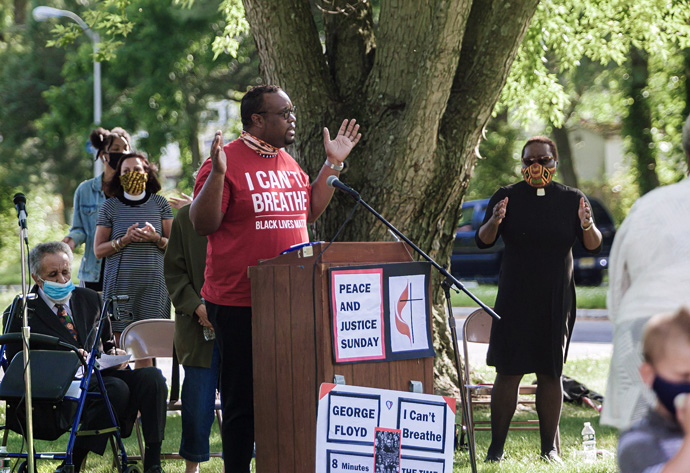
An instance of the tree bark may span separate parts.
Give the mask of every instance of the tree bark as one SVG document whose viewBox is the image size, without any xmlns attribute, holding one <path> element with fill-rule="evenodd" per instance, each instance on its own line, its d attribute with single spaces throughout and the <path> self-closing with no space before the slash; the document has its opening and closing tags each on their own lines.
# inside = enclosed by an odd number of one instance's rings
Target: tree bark
<svg viewBox="0 0 690 473">
<path fill-rule="evenodd" d="M 623 121 L 623 131 L 629 142 L 628 152 L 635 157 L 635 168 L 637 172 L 639 192 L 641 196 L 660 185 L 656 170 L 656 154 L 651 130 L 652 124 L 650 105 L 646 96 L 646 92 L 649 73 L 648 68 L 648 53 L 635 47 L 631 47 L 630 54 L 630 63 L 627 95 L 629 99 L 628 114 Z"/>
<path fill-rule="evenodd" d="M 682 49 L 683 59 L 683 63 L 685 79 L 685 105 L 683 113 L 684 119 L 690 115 L 690 47 Z"/>
<path fill-rule="evenodd" d="M 315 177 L 324 160 L 321 129 L 326 124 L 333 135 L 344 118 L 355 117 L 362 126 L 363 138 L 352 153 L 341 179 L 359 191 L 366 201 L 439 263 L 448 264 L 462 200 L 470 179 L 482 130 L 491 114 L 538 1 L 470 0 L 382 0 L 377 29 L 371 20 L 371 2 L 337 0 L 323 3 L 326 53 L 323 52 L 309 4 L 301 0 L 286 0 L 269 5 L 259 0 L 244 0 L 248 20 L 255 38 L 265 81 L 283 86 L 299 108 L 298 141 L 291 151 L 307 173 Z M 452 360 L 454 356 L 443 309 L 434 311 L 437 392 L 452 393 L 457 384 Z M 358 211 L 353 222 L 344 229 L 341 240 L 364 241 L 391 240 L 387 229 L 364 211 Z M 314 227 L 314 237 L 329 240 L 354 204 L 349 197 L 337 192 L 330 206 Z M 442 301 L 437 290 L 436 304 Z"/>
<path fill-rule="evenodd" d="M 189 142 L 189 146 L 191 151 L 192 159 L 191 166 L 192 172 L 196 172 L 198 170 L 201 163 L 201 155 L 199 139 L 198 140 L 199 132 L 198 125 L 199 121 L 191 121 L 190 124 Z"/>
<path fill-rule="evenodd" d="M 577 174 L 574 168 L 574 163 L 567 130 L 565 127 L 558 128 L 554 126 L 552 134 L 553 132 L 554 141 L 558 149 L 559 158 L 558 167 L 558 172 L 560 177 L 560 181 L 564 184 L 571 187 L 578 188 L 578 183 Z"/>
<path fill-rule="evenodd" d="M 24 25 L 26 21 L 26 0 L 13 0 L 14 22 L 15 25 Z"/>
</svg>

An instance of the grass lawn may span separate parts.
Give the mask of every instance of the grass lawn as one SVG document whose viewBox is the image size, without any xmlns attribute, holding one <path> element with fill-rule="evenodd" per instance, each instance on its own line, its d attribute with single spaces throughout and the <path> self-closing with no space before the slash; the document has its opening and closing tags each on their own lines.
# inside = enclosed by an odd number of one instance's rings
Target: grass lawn
<svg viewBox="0 0 690 473">
<path fill-rule="evenodd" d="M 168 414 L 165 437 L 162 448 L 162 453 L 178 452 L 179 444 L 181 433 L 181 418 L 179 413 Z M 85 473 L 109 473 L 115 471 L 112 467 L 112 451 L 108 445 L 105 453 L 102 457 L 94 454 L 89 455 L 85 466 L 81 471 Z M 35 452 L 64 451 L 67 444 L 68 433 L 54 442 L 35 441 Z M 166 473 L 184 473 L 185 460 L 163 460 L 162 465 Z M 217 422 L 214 421 L 210 439 L 210 447 L 212 452 L 221 452 L 221 440 Z M 48 460 L 38 460 L 35 464 L 37 473 L 52 473 L 60 462 Z M 138 455 L 139 451 L 135 432 L 129 438 L 123 439 L 127 455 Z M 202 471 L 218 473 L 222 472 L 222 460 L 218 458 L 212 458 L 203 465 Z M 21 439 L 18 435 L 12 434 L 8 443 L 8 452 L 18 452 L 20 447 Z M 2 408 L 2 422 L 4 425 L 4 404 Z M 139 460 L 139 469 L 143 471 Z"/>
<path fill-rule="evenodd" d="M 483 459 L 490 442 L 490 432 L 477 432 L 477 463 L 479 472 L 488 473 L 558 472 L 567 473 L 613 473 L 617 471 L 615 455 L 618 434 L 616 430 L 599 425 L 599 414 L 591 408 L 564 404 L 560 425 L 562 458 L 565 465 L 554 465 L 545 463 L 539 459 L 539 434 L 535 431 L 510 431 L 505 450 L 506 460 L 498 464 L 484 464 Z M 610 359 L 609 355 L 574 359 L 565 364 L 564 374 L 581 382 L 594 391 L 604 394 Z M 603 453 L 596 462 L 586 463 L 576 454 L 581 448 L 581 429 L 585 421 L 591 422 L 597 434 L 597 446 Z M 607 286 L 578 288 L 578 308 L 605 308 Z M 163 452 L 178 451 L 181 429 L 181 418 L 177 414 L 168 416 Z M 112 472 L 112 454 L 108 449 L 103 457 L 90 454 L 83 472 Z M 468 289 L 487 304 L 493 305 L 496 294 L 496 286 L 480 285 L 471 287 L 468 283 Z M 454 473 L 471 472 L 470 463 L 467 451 L 461 450 L 455 453 Z M 53 443 L 36 441 L 36 452 L 64 449 L 67 436 Z M 163 461 L 163 468 L 168 473 L 183 473 L 184 461 L 180 460 Z M 218 458 L 213 458 L 202 466 L 202 472 L 221 472 L 223 462 Z M 48 473 L 53 471 L 59 462 L 40 460 L 36 464 L 38 473 Z M 464 294 L 453 294 L 453 306 L 470 306 L 475 304 Z M 216 423 L 210 440 L 212 451 L 219 451 L 222 446 Z M 494 373 L 490 367 L 475 373 L 479 379 L 488 382 L 493 381 Z M 132 455 L 138 452 L 135 434 L 125 441 L 126 451 Z M 15 293 L 0 293 L 0 308 L 5 309 L 11 302 Z M 17 452 L 19 448 L 17 436 L 11 436 L 9 451 Z M 527 418 L 535 418 L 535 412 L 521 409 L 516 416 Z M 488 409 L 481 409 L 478 414 L 488 419 L 489 415 Z M 4 424 L 4 405 L 0 410 L 0 424 Z M 522 382 L 530 383 L 535 377 L 527 375 Z"/>
<path fill-rule="evenodd" d="M 577 307 L 585 309 L 606 309 L 606 295 L 608 288 L 607 284 L 601 286 L 588 286 L 576 287 L 576 291 Z M 471 282 L 467 282 L 465 286 L 469 291 L 486 304 L 493 308 L 495 302 L 497 291 L 497 286 L 488 284 L 478 284 Z M 452 292 L 451 297 L 453 307 L 472 307 L 477 304 L 468 296 L 464 292 L 458 293 Z"/>
<path fill-rule="evenodd" d="M 565 403 L 560 424 L 562 458 L 565 465 L 555 465 L 544 463 L 539 457 L 539 435 L 537 431 L 510 431 L 505 450 L 506 460 L 498 464 L 484 464 L 483 460 L 490 441 L 490 432 L 477 432 L 478 471 L 485 473 L 559 472 L 564 473 L 613 473 L 617 471 L 615 453 L 618 435 L 616 430 L 599 425 L 599 414 L 593 409 Z M 564 374 L 576 379 L 596 391 L 604 393 L 609 360 L 608 356 L 578 358 L 565 364 Z M 584 463 L 577 453 L 581 446 L 581 429 L 585 421 L 591 422 L 596 431 L 598 448 L 603 453 L 595 463 Z M 181 429 L 180 415 L 168 415 L 163 452 L 178 451 Z M 98 473 L 112 472 L 112 452 L 108 449 L 103 457 L 91 454 L 83 471 Z M 471 472 L 468 454 L 464 449 L 455 453 L 454 473 Z M 36 451 L 54 451 L 65 446 L 67 435 L 53 443 L 36 441 Z M 184 469 L 184 460 L 169 460 L 162 463 L 166 473 L 182 473 Z M 220 472 L 223 464 L 219 458 L 213 458 L 203 465 L 202 472 Z M 40 460 L 36 464 L 38 473 L 51 473 L 59 462 Z M 215 422 L 210 440 L 212 451 L 219 451 L 221 447 L 220 436 Z M 138 453 L 135 434 L 125 440 L 125 449 L 130 455 Z M 529 408 L 521 408 L 515 416 L 522 418 L 535 418 L 535 412 Z M 9 451 L 15 452 L 19 450 L 18 436 L 12 435 L 9 444 Z M 476 373 L 479 378 L 486 380 L 494 379 L 490 368 Z M 478 417 L 489 418 L 488 408 L 478 409 Z M 526 375 L 524 382 L 529 383 L 534 378 Z M 4 411 L 0 420 L 4 421 Z"/>
<path fill-rule="evenodd" d="M 476 432 L 478 471 L 488 473 L 498 472 L 507 473 L 540 472 L 583 473 L 613 473 L 617 471 L 615 454 L 618 437 L 617 430 L 599 425 L 599 414 L 593 408 L 564 403 L 560 424 L 561 444 L 561 455 L 565 465 L 554 465 L 543 462 L 539 457 L 539 431 L 510 431 L 505 448 L 505 460 L 498 464 L 484 464 L 483 460 L 490 443 L 490 432 Z M 609 356 L 579 358 L 568 362 L 564 368 L 564 374 L 581 382 L 594 391 L 604 393 L 610 358 Z M 581 432 L 584 422 L 590 422 L 596 431 L 597 447 L 602 453 L 596 462 L 586 463 L 579 457 L 578 452 L 581 448 Z M 464 450 L 456 452 L 454 472 L 458 473 L 471 471 L 468 453 Z M 515 418 L 526 419 L 537 418 L 532 407 L 520 406 Z M 486 368 L 475 373 L 478 379 L 472 381 L 492 381 L 495 375 L 493 369 Z M 477 417 L 485 420 L 489 420 L 489 410 L 487 406 L 476 411 Z M 522 380 L 525 384 L 530 383 L 535 379 L 533 375 L 528 375 Z"/>
</svg>

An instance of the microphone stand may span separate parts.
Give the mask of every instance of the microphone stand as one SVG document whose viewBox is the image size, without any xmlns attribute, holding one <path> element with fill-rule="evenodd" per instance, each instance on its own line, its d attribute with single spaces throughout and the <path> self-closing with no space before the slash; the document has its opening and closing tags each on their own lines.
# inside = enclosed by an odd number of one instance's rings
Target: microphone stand
<svg viewBox="0 0 690 473">
<path fill-rule="evenodd" d="M 26 227 L 19 224 L 20 251 L 21 259 L 21 278 L 22 290 L 23 312 L 22 335 L 22 348 L 24 359 L 25 391 L 26 424 L 27 444 L 27 459 L 28 473 L 34 473 L 34 455 L 33 432 L 32 397 L 31 376 L 29 350 L 30 328 L 28 324 L 28 320 L 27 309 L 28 309 L 27 298 L 28 295 L 26 253 L 24 243 L 28 244 L 28 232 Z"/>
<path fill-rule="evenodd" d="M 444 291 L 447 303 L 448 321 L 450 327 L 455 355 L 455 365 L 458 379 L 462 408 L 462 413 L 466 428 L 473 432 L 472 419 L 469 418 L 469 401 L 465 385 L 465 381 L 462 372 L 458 344 L 456 323 L 452 311 L 452 306 L 450 294 L 450 289 L 454 286 L 462 291 L 466 294 L 496 320 L 500 320 L 500 316 L 475 296 L 456 278 L 436 262 L 361 198 L 358 193 L 346 191 L 385 225 L 396 235 L 404 241 L 426 260 L 434 266 L 445 278 L 441 285 Z M 468 442 L 471 467 L 473 473 L 477 472 L 475 453 L 475 446 L 472 442 Z"/>
</svg>

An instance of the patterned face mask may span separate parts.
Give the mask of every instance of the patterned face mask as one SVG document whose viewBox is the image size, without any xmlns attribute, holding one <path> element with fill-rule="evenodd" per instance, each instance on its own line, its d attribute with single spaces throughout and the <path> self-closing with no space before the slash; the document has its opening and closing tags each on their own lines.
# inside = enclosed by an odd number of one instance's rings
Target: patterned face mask
<svg viewBox="0 0 690 473">
<path fill-rule="evenodd" d="M 542 188 L 550 183 L 556 170 L 555 166 L 549 168 L 538 163 L 534 163 L 529 166 L 521 168 L 524 180 L 531 186 L 537 188 Z"/>
<path fill-rule="evenodd" d="M 124 192 L 131 195 L 139 195 L 143 193 L 145 189 L 148 178 L 148 174 L 144 172 L 145 173 L 134 171 L 127 171 L 126 173 L 120 176 L 120 181 L 122 185 Z"/>
</svg>

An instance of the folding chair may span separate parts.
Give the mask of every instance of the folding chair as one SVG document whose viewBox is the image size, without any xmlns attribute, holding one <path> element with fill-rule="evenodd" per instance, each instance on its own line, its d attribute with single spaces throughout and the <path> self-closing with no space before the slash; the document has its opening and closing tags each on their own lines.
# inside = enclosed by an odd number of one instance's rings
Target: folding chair
<svg viewBox="0 0 690 473">
<path fill-rule="evenodd" d="M 463 328 L 464 374 L 467 394 L 466 399 L 468 416 L 470 425 L 466 426 L 468 440 L 475 447 L 475 431 L 491 431 L 490 421 L 474 420 L 474 405 L 490 405 L 493 384 L 470 384 L 471 363 L 468 343 L 488 344 L 490 339 L 492 317 L 483 309 L 477 309 L 466 318 Z M 520 385 L 518 392 L 520 404 L 534 404 L 537 387 L 535 383 L 531 385 Z M 512 420 L 509 430 L 539 430 L 539 419 L 532 420 Z M 556 436 L 556 445 L 560 454 L 560 432 L 558 428 Z M 526 396 L 534 396 L 530 399 L 524 398 Z"/>
<path fill-rule="evenodd" d="M 148 319 L 135 322 L 127 326 L 122 333 L 120 341 L 121 348 L 131 355 L 133 361 L 152 358 L 172 358 L 170 395 L 167 405 L 167 411 L 181 411 L 182 404 L 179 398 L 180 386 L 180 367 L 174 348 L 174 333 L 175 321 L 168 319 Z M 141 430 L 140 419 L 137 419 L 135 426 L 141 456 L 129 456 L 135 459 L 143 459 L 144 445 Z M 217 421 L 220 429 L 222 419 L 220 402 L 217 398 L 215 408 Z M 178 452 L 161 454 L 161 459 L 182 459 Z M 220 457 L 222 452 L 211 452 L 210 457 Z"/>
</svg>

